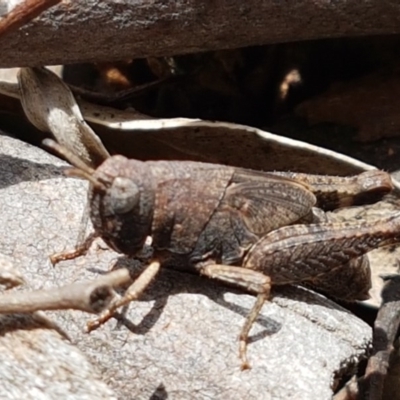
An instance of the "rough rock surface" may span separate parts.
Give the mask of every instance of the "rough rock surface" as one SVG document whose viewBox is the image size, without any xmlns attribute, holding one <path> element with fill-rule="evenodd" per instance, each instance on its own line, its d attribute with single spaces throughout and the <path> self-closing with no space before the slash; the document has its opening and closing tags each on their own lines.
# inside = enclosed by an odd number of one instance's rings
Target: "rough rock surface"
<svg viewBox="0 0 400 400">
<path fill-rule="evenodd" d="M 335 377 L 365 355 L 371 340 L 371 329 L 363 322 L 331 301 L 302 288 L 276 289 L 272 302 L 265 305 L 261 315 L 252 331 L 248 354 L 253 369 L 241 372 L 238 354 L 238 334 L 246 314 L 254 301 L 254 297 L 221 286 L 211 280 L 171 271 L 163 271 L 140 300 L 130 305 L 127 317 L 131 324 L 131 330 L 112 321 L 89 335 L 83 333 L 86 321 L 92 316 L 79 312 L 67 311 L 46 313 L 68 333 L 73 343 L 69 344 L 54 331 L 28 328 L 21 322 L 21 316 L 2 316 L 0 321 L 8 321 L 7 333 L 0 337 L 0 382 L 12 376 L 7 385 L 0 385 L 0 398 L 21 398 L 19 390 L 29 393 L 37 389 L 38 381 L 47 383 L 47 394 L 35 398 L 72 398 L 85 386 L 86 393 L 78 398 L 98 399 L 109 390 L 94 378 L 100 373 L 101 380 L 122 399 L 191 399 L 259 399 L 261 392 L 264 399 L 330 399 Z M 87 184 L 79 180 L 62 177 L 62 171 L 65 164 L 44 152 L 6 136 L 0 136 L 0 252 L 13 258 L 14 266 L 21 271 L 28 283 L 19 290 L 56 286 L 84 279 L 90 279 L 109 269 L 114 262 L 124 262 L 123 258 L 107 249 L 101 241 L 93 245 L 88 256 L 52 267 L 48 258 L 52 253 L 72 248 L 76 243 L 81 227 Z M 27 377 L 27 365 L 41 365 L 40 371 L 32 367 Z M 92 364 L 92 371 L 83 359 L 85 355 Z M 100 392 L 93 395 L 92 380 Z"/>
</svg>

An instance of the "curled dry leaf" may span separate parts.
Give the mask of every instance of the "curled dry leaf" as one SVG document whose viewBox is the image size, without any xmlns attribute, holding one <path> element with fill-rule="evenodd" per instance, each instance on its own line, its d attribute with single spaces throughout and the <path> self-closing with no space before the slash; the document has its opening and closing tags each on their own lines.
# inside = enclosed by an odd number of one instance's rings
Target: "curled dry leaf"
<svg viewBox="0 0 400 400">
<path fill-rule="evenodd" d="M 251 127 L 231 123 L 206 121 L 195 119 L 178 118 L 164 119 L 153 119 L 131 109 L 119 110 L 78 99 L 78 103 L 84 119 L 92 124 L 103 141 L 111 148 L 121 149 L 120 153 L 132 158 L 143 159 L 181 159 L 211 162 L 262 170 L 291 170 L 301 172 L 341 175 L 352 174 L 374 168 L 372 166 L 341 154 L 306 143 L 290 139 Z M 0 81 L 0 93 L 16 98 L 21 97 L 16 83 Z M 59 79 L 55 84 L 61 87 L 67 86 Z M 48 126 L 42 119 L 36 122 L 42 126 Z M 77 147 L 86 147 L 82 143 Z M 79 141 L 79 135 L 75 134 Z M 71 149 L 71 145 L 65 145 Z"/>
<path fill-rule="evenodd" d="M 249 168 L 267 170 L 293 170 L 303 172 L 344 175 L 357 173 L 374 167 L 341 154 L 302 142 L 296 141 L 258 129 L 237 124 L 178 118 L 168 119 L 153 119 L 133 110 L 119 110 L 89 102 L 78 98 L 78 103 L 84 118 L 94 126 L 99 135 L 109 148 L 119 149 L 121 153 L 129 157 L 141 159 L 189 159 L 201 161 L 214 162 Z M 17 84 L 1 80 L 0 85 L 0 92 L 18 99 L 20 95 Z M 60 79 L 56 84 L 66 86 Z M 314 161 L 318 156 L 318 162 Z"/>
<path fill-rule="evenodd" d="M 91 166 L 97 166 L 110 155 L 98 137 L 86 123 L 74 98 L 68 86 L 57 76 L 52 72 L 44 68 L 21 68 L 18 74 L 18 78 L 21 102 L 26 115 L 32 124 L 42 131 L 51 132 L 60 144 L 62 144 L 72 151 L 79 157 Z"/>
</svg>

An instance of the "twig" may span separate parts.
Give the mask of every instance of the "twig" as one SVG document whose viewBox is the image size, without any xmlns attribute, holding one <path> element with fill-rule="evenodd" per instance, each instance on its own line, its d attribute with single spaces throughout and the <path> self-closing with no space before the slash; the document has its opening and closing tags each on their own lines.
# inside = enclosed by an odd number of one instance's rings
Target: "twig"
<svg viewBox="0 0 400 400">
<path fill-rule="evenodd" d="M 354 375 L 351 380 L 338 392 L 333 396 L 333 400 L 357 400 L 359 391 L 358 390 L 358 384 L 357 379 Z"/>
<path fill-rule="evenodd" d="M 400 275 L 388 275 L 382 277 L 385 281 L 385 285 L 382 291 L 382 305 L 377 316 L 374 327 L 374 339 L 373 343 L 374 349 L 374 353 L 369 360 L 364 380 L 365 389 L 366 394 L 365 398 L 369 400 L 377 400 L 382 399 L 385 379 L 387 375 L 389 366 L 390 356 L 394 348 L 394 344 L 400 323 Z"/>
<path fill-rule="evenodd" d="M 33 19 L 38 16 L 44 11 L 49 8 L 61 2 L 63 0 L 26 0 L 21 3 L 17 5 L 4 17 L 0 21 L 0 38 L 8 33 L 21 27 Z"/>
<path fill-rule="evenodd" d="M 57 288 L 42 289 L 29 292 L 6 292 L 0 296 L 0 313 L 30 313 L 41 310 L 57 310 L 72 309 L 84 311 L 90 313 L 98 313 L 105 309 L 116 295 L 113 288 L 132 282 L 129 270 L 125 268 L 121 268 L 98 278 L 92 281 L 75 283 Z"/>
</svg>

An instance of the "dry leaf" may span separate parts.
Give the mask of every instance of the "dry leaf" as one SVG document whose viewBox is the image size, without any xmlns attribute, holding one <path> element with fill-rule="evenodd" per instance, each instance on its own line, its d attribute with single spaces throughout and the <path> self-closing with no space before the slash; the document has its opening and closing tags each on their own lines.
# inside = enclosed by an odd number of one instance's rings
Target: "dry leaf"
<svg viewBox="0 0 400 400">
<path fill-rule="evenodd" d="M 59 143 L 66 147 L 88 164 L 92 166 L 97 166 L 109 156 L 109 154 L 98 137 L 86 123 L 74 98 L 68 86 L 54 73 L 44 68 L 21 68 L 18 74 L 18 78 L 21 102 L 27 117 L 39 130 L 52 133 Z"/>
<path fill-rule="evenodd" d="M 78 104 L 84 119 L 91 123 L 97 134 L 110 150 L 117 149 L 119 153 L 131 158 L 142 159 L 174 159 L 212 162 L 260 170 L 290 170 L 300 172 L 339 175 L 349 175 L 375 168 L 370 165 L 339 153 L 306 143 L 291 139 L 255 128 L 237 124 L 221 122 L 215 122 L 184 118 L 154 119 L 143 115 L 132 109 L 120 110 L 78 99 Z M 2 80 L 0 84 L 0 93 L 16 98 L 21 96 L 15 83 Z"/>
</svg>

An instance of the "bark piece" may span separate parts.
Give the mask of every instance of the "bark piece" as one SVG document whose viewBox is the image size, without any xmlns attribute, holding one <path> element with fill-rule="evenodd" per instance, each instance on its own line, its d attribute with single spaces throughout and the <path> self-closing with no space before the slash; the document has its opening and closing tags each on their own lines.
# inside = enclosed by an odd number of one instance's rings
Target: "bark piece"
<svg viewBox="0 0 400 400">
<path fill-rule="evenodd" d="M 51 8 L 20 29 L 5 36 L 0 42 L 0 66 L 4 67 L 61 64 L 89 61 L 119 60 L 129 58 L 177 54 L 239 47 L 243 46 L 321 38 L 395 33 L 400 31 L 400 4 L 390 0 L 377 0 L 362 2 L 357 0 L 345 1 L 304 0 L 288 3 L 271 0 L 265 1 L 252 0 L 238 3 L 219 1 L 203 3 L 195 0 L 167 2 L 163 1 L 144 1 L 76 0 L 64 2 Z"/>
</svg>

